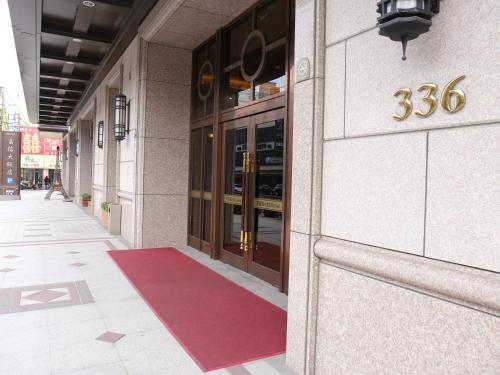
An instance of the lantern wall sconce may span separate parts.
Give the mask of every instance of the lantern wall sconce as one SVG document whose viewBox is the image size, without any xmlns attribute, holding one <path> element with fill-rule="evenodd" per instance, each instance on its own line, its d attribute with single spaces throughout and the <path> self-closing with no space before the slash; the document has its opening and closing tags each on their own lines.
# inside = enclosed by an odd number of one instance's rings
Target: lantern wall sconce
<svg viewBox="0 0 500 375">
<path fill-rule="evenodd" d="M 377 11 L 380 15 L 378 18 L 379 35 L 388 37 L 394 41 L 401 41 L 403 49 L 403 55 L 402 59 L 406 61 L 406 49 L 408 41 L 415 39 L 420 35 L 429 31 L 432 24 L 432 17 L 440 12 L 440 0 L 380 0 L 377 4 Z"/>
<path fill-rule="evenodd" d="M 117 141 L 124 140 L 126 136 L 129 132 L 130 112 L 130 101 L 127 102 L 127 98 L 124 94 L 120 94 L 115 97 L 115 117 L 114 136 Z"/>
<path fill-rule="evenodd" d="M 75 155 L 77 158 L 80 154 L 80 140 L 78 139 L 76 140 L 75 151 Z"/>
<path fill-rule="evenodd" d="M 98 124 L 97 139 L 97 144 L 99 148 L 103 148 L 104 142 L 104 121 L 100 121 Z"/>
</svg>

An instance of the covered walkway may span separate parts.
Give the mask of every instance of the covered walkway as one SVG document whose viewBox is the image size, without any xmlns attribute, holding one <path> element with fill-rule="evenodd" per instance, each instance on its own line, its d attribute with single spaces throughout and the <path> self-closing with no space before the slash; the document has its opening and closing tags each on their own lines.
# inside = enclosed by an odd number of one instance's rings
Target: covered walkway
<svg viewBox="0 0 500 375">
<path fill-rule="evenodd" d="M 127 249 L 127 245 L 117 237 L 109 235 L 94 217 L 88 215 L 75 205 L 63 202 L 60 195 L 55 194 L 52 201 L 44 201 L 44 191 L 25 191 L 20 201 L 0 202 L 0 374 L 152 374 L 194 374 L 203 373 L 146 304 L 106 252 L 111 249 Z M 212 260 L 202 253 L 185 246 L 179 250 L 240 285 L 254 292 L 265 299 L 285 309 L 287 304 L 286 296 L 262 281 L 220 262 Z M 290 373 L 285 366 L 284 354 L 262 360 L 212 372 L 216 374 L 272 374 Z"/>
</svg>

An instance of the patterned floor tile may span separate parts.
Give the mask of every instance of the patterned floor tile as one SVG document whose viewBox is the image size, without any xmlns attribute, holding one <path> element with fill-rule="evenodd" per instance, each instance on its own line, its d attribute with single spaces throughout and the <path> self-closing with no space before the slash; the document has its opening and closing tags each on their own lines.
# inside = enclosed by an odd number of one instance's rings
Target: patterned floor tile
<svg viewBox="0 0 500 375">
<path fill-rule="evenodd" d="M 115 343 L 126 335 L 118 333 L 108 331 L 97 337 L 96 340 L 105 341 L 103 342 Z"/>
<path fill-rule="evenodd" d="M 86 282 L 81 281 L 71 282 L 52 284 L 38 285 L 0 289 L 0 314 L 12 313 L 69 306 L 93 303 L 94 301 Z"/>
<path fill-rule="evenodd" d="M 23 305 L 22 300 L 26 299 L 37 302 L 41 302 L 45 303 L 50 302 L 56 300 L 61 300 L 61 297 L 67 296 L 69 301 L 69 290 L 66 292 L 48 289 L 44 289 L 34 293 L 30 292 L 22 292 L 21 297 L 21 305 Z"/>
</svg>

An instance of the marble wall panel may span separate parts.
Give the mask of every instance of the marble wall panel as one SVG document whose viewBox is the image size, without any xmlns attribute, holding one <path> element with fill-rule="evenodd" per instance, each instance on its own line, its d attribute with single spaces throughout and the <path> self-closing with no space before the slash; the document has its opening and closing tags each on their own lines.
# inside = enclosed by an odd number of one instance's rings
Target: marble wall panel
<svg viewBox="0 0 500 375">
<path fill-rule="evenodd" d="M 311 228 L 311 202 L 312 180 L 312 156 L 313 134 L 313 108 L 314 86 L 315 80 L 308 80 L 297 84 L 294 89 L 296 94 L 294 105 L 294 121 L 292 173 L 292 191 L 291 214 L 291 230 L 302 233 L 310 234 Z"/>
<path fill-rule="evenodd" d="M 186 6 L 230 17 L 236 17 L 256 2 L 256 0 L 187 0 L 183 3 Z"/>
<path fill-rule="evenodd" d="M 186 85 L 173 84 L 162 82 L 148 81 L 147 86 L 145 116 L 146 114 L 146 137 L 152 137 L 189 140 L 190 93 L 190 87 Z"/>
<path fill-rule="evenodd" d="M 189 142 L 185 140 L 173 140 L 167 139 L 147 138 L 145 141 L 145 149 L 144 172 L 143 176 L 144 182 L 144 194 L 187 194 L 188 190 L 189 156 Z"/>
<path fill-rule="evenodd" d="M 322 218 L 322 234 L 338 238 L 416 254 L 423 254 L 426 162 L 426 133 L 413 133 L 408 134 L 361 138 L 356 139 L 328 141 L 324 146 Z"/>
<path fill-rule="evenodd" d="M 148 80 L 159 81 L 177 84 L 187 85 L 191 85 L 191 73 L 192 53 L 190 50 L 161 45 L 149 42 L 147 51 L 148 55 L 147 78 Z"/>
<path fill-rule="evenodd" d="M 295 35 L 295 42 L 294 50 L 295 66 L 297 66 L 299 61 L 304 58 L 308 58 L 310 65 L 310 77 L 314 77 L 314 67 L 316 58 L 315 55 L 315 9 L 316 1 L 312 0 L 296 0 L 296 13 L 301 15 L 295 18 L 295 30 L 299 31 Z"/>
<path fill-rule="evenodd" d="M 136 136 L 136 130 L 131 130 L 126 136 L 126 138 L 119 143 L 119 148 L 120 162 L 125 162 L 134 161 L 136 156 L 135 153 L 136 149 L 135 149 L 137 141 Z"/>
<path fill-rule="evenodd" d="M 326 45 L 332 44 L 372 28 L 374 28 L 377 22 L 378 13 L 376 13 L 376 1 L 356 0 L 351 0 L 347 1 L 341 0 L 326 0 Z"/>
<path fill-rule="evenodd" d="M 429 138 L 429 158 L 426 242 L 426 256 L 443 260 L 500 272 L 500 124 L 495 125 L 458 128 L 431 132 Z"/>
<path fill-rule="evenodd" d="M 142 235 L 143 238 L 142 247 L 184 246 L 187 241 L 187 225 L 188 207 L 187 194 L 185 195 L 143 195 L 143 210 L 144 214 L 143 218 Z"/>
<path fill-rule="evenodd" d="M 132 202 L 128 200 L 124 199 L 120 199 L 121 209 L 122 209 L 121 214 L 121 235 L 130 243 L 134 243 L 134 207 Z"/>
<path fill-rule="evenodd" d="M 303 372 L 305 365 L 306 350 L 307 330 L 307 320 L 309 276 L 310 248 L 310 236 L 301 233 L 291 232 L 290 243 L 290 260 L 289 289 L 288 294 L 289 302 L 288 306 L 287 335 L 287 365 L 298 374 Z"/>
<path fill-rule="evenodd" d="M 407 374 L 432 374 L 497 373 L 500 369 L 498 358 L 500 351 L 500 325 L 497 317 L 406 289 L 334 267 L 322 263 L 320 268 L 317 342 L 316 351 L 316 374 L 378 374 L 382 373 Z"/>
<path fill-rule="evenodd" d="M 345 93 L 345 56 L 346 42 L 334 45 L 326 50 L 325 59 L 325 94 L 324 117 L 324 139 L 340 138 L 344 137 Z"/>
<path fill-rule="evenodd" d="M 122 191 L 132 193 L 134 192 L 135 184 L 135 167 L 136 165 L 134 161 L 129 161 L 125 162 L 121 162 L 120 165 L 120 173 L 119 171 L 120 183 L 119 190 Z"/>
<path fill-rule="evenodd" d="M 373 30 L 348 40 L 347 45 L 346 106 L 346 136 L 354 136 L 465 125 L 496 121 L 500 120 L 500 91 L 497 86 L 500 79 L 500 46 L 497 42 L 500 36 L 496 20 L 500 18 L 500 8 L 495 0 L 478 1 L 473 8 L 468 1 L 441 1 L 441 11 L 433 20 L 433 26 L 429 32 L 408 44 L 408 61 L 401 61 L 401 46 L 387 38 L 378 35 L 378 30 Z M 422 84 L 430 82 L 438 85 L 437 98 L 441 97 L 445 84 L 462 75 L 466 75 L 465 79 L 457 84 L 456 88 L 465 91 L 467 101 L 465 106 L 459 113 L 451 114 L 439 106 L 434 114 L 424 119 L 412 115 L 404 121 L 399 122 L 392 119 L 392 113 L 402 113 L 402 108 L 397 104 L 400 100 L 392 95 L 400 88 L 407 87 L 413 90 L 412 100 L 415 110 L 427 111 L 428 105 L 421 101 L 426 92 L 417 92 L 417 88 Z"/>
</svg>

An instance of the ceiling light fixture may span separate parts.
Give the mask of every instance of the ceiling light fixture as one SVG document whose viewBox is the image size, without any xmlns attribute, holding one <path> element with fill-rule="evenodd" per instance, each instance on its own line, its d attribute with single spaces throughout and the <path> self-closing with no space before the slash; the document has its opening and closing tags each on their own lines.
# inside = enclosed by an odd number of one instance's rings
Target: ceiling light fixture
<svg viewBox="0 0 500 375">
<path fill-rule="evenodd" d="M 83 3 L 82 4 L 85 6 L 90 7 L 94 7 L 95 5 L 95 3 L 93 1 L 85 0 L 81 2 Z"/>
</svg>

